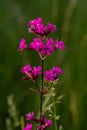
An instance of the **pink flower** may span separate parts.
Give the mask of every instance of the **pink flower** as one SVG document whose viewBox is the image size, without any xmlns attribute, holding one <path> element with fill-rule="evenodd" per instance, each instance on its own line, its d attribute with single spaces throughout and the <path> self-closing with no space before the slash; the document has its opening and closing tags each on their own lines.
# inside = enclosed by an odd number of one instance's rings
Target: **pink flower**
<svg viewBox="0 0 87 130">
<path fill-rule="evenodd" d="M 52 23 L 48 23 L 45 27 L 45 32 L 47 36 L 50 32 L 54 33 L 53 32 L 57 31 L 57 30 L 56 26 L 51 24 Z"/>
<path fill-rule="evenodd" d="M 25 74 L 27 75 L 21 79 L 25 80 L 27 79 L 36 80 L 37 78 L 42 72 L 41 73 L 42 67 L 40 66 L 36 66 L 38 67 L 34 66 L 32 69 L 29 63 L 28 65 L 27 65 L 22 68 L 21 67 L 21 71 L 24 75 Z"/>
<path fill-rule="evenodd" d="M 41 39 L 39 38 L 34 38 L 33 42 L 32 42 L 28 45 L 25 44 L 25 39 L 22 39 L 20 43 L 19 48 L 18 50 L 21 51 L 26 48 L 26 49 L 31 50 L 37 51 L 39 54 L 41 58 L 42 59 L 43 59 L 47 56 L 51 55 L 52 53 L 53 52 L 57 49 L 64 50 L 65 48 L 64 42 L 62 41 L 58 41 L 58 39 L 55 41 L 51 38 L 48 39 L 47 37 L 45 41 L 47 43 L 43 43 L 45 42 Z"/>
<path fill-rule="evenodd" d="M 41 66 L 35 67 L 37 66 L 33 67 L 32 72 L 32 74 L 36 76 L 41 74 L 42 67 Z"/>
<path fill-rule="evenodd" d="M 63 41 L 58 41 L 58 38 L 56 41 L 56 48 L 61 49 L 59 50 L 64 50 L 66 48 Z"/>
<path fill-rule="evenodd" d="M 21 51 L 26 48 L 26 46 L 25 42 L 26 42 L 24 38 L 22 38 L 20 42 L 20 44 L 18 50 L 19 51 Z"/>
<path fill-rule="evenodd" d="M 53 124 L 51 120 L 46 120 L 45 123 L 46 127 L 51 126 L 53 126 Z"/>
<path fill-rule="evenodd" d="M 54 42 L 52 38 L 48 39 L 46 39 L 46 43 L 44 45 L 44 43 L 41 39 L 37 38 L 34 38 L 34 41 L 31 43 L 30 44 L 28 47 L 28 49 L 31 49 L 38 52 L 41 58 L 42 58 L 48 55 L 52 55 L 50 54 L 56 49 L 55 44 L 56 46 L 56 42 Z"/>
<path fill-rule="evenodd" d="M 32 49 L 36 51 L 38 51 L 43 48 L 44 44 L 41 39 L 37 38 L 34 38 L 34 40 L 30 45 L 30 49 Z"/>
<path fill-rule="evenodd" d="M 22 68 L 21 67 L 21 71 L 24 75 L 24 73 L 29 72 L 31 71 L 31 67 L 29 63 L 28 65 L 27 65 Z"/>
<path fill-rule="evenodd" d="M 52 33 L 55 32 L 57 30 L 56 26 L 51 24 L 52 23 L 49 23 L 45 26 L 44 27 L 43 21 L 41 17 L 37 17 L 39 18 L 32 20 L 27 24 L 30 26 L 29 31 L 30 33 L 34 33 L 34 34 L 42 36 L 46 35 L 47 36 L 51 31 Z"/>
<path fill-rule="evenodd" d="M 32 124 L 27 123 L 25 128 L 23 129 L 26 130 L 32 130 Z"/>
<path fill-rule="evenodd" d="M 32 119 L 33 119 L 34 115 L 34 112 L 31 112 L 28 114 L 27 115 L 26 121 L 27 119 L 28 121 Z"/>
<path fill-rule="evenodd" d="M 65 48 L 64 42 L 62 41 L 58 41 L 58 39 L 55 41 L 54 42 L 52 38 L 47 39 L 49 38 L 46 38 L 47 35 L 52 32 L 52 33 L 56 31 L 57 30 L 56 26 L 48 22 L 46 26 L 43 24 L 43 21 L 41 17 L 36 18 L 38 19 L 31 20 L 28 24 L 30 28 L 29 29 L 30 32 L 35 34 L 38 35 L 39 38 L 34 38 L 33 42 L 31 42 L 28 46 L 25 42 L 25 40 L 23 37 L 21 40 L 18 50 L 21 51 L 26 48 L 26 49 L 31 50 L 37 51 L 39 54 L 42 60 L 47 56 L 51 55 L 52 53 L 53 52 L 57 49 L 64 50 Z"/>
<path fill-rule="evenodd" d="M 55 43 L 52 38 L 47 39 L 49 38 L 46 39 L 46 43 L 45 47 L 46 53 L 44 54 L 48 55 L 52 55 L 50 54 L 55 51 L 56 47 L 55 49 Z"/>
<path fill-rule="evenodd" d="M 27 49 L 33 50 L 38 52 L 41 58 L 45 58 L 43 57 L 48 56 L 52 54 L 52 52 L 53 52 L 57 49 L 64 50 L 65 48 L 64 42 L 62 41 L 58 41 L 58 39 L 55 41 L 51 38 L 48 39 L 47 37 L 45 43 L 43 42 L 44 41 L 39 38 L 34 38 L 33 42 L 29 43 L 31 44 L 27 46 Z"/>
<path fill-rule="evenodd" d="M 63 74 L 63 70 L 60 69 L 60 67 L 55 67 L 55 66 L 51 69 L 55 72 L 53 73 L 57 73 L 59 75 Z"/>
<path fill-rule="evenodd" d="M 58 75 L 62 75 L 63 74 L 63 70 L 60 69 L 60 67 L 53 67 L 51 70 L 45 71 L 45 74 L 44 79 L 48 81 L 52 82 L 60 76 Z"/>
</svg>

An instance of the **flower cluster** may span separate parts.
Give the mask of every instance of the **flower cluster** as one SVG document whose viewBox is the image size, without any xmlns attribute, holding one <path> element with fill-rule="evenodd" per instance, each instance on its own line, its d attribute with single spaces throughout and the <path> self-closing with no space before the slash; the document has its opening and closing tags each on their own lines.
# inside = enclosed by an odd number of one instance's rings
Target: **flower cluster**
<svg viewBox="0 0 87 130">
<path fill-rule="evenodd" d="M 22 68 L 21 67 L 21 71 L 24 75 L 25 74 L 27 75 L 23 77 L 24 80 L 29 79 L 30 79 L 34 81 L 38 78 L 37 77 L 41 74 L 42 67 L 40 66 L 36 67 L 35 65 L 32 69 L 29 63 L 28 65 L 27 65 Z"/>
<path fill-rule="evenodd" d="M 26 48 L 26 49 L 33 50 L 38 52 L 41 58 L 44 58 L 45 56 L 52 55 L 50 54 L 56 50 L 56 49 L 63 50 L 65 49 L 65 46 L 63 41 L 58 41 L 58 39 L 55 40 L 57 41 L 53 41 L 53 39 L 51 38 L 48 39 L 47 37 L 45 42 L 47 43 L 44 44 L 43 40 L 39 38 L 34 38 L 33 42 L 32 42 L 28 45 L 26 44 L 24 38 L 22 38 L 20 43 L 19 48 L 18 50 L 21 51 Z"/>
<path fill-rule="evenodd" d="M 48 56 L 46 55 L 51 55 L 51 53 L 55 51 L 57 49 L 64 50 L 65 48 L 64 42 L 62 41 L 58 41 L 58 39 L 55 41 L 54 42 L 52 38 L 50 38 L 48 39 L 47 37 L 45 42 L 47 43 L 44 44 L 43 40 L 42 40 L 38 38 L 34 38 L 34 41 L 28 46 L 26 47 L 33 50 L 39 52 L 40 56 L 43 57 Z"/>
<path fill-rule="evenodd" d="M 41 124 L 40 126 L 40 119 L 38 119 L 35 117 L 34 116 L 34 112 L 29 112 L 31 113 L 27 114 L 27 116 L 26 120 L 28 121 L 32 120 L 38 124 L 37 126 L 37 130 L 44 130 L 48 127 L 53 126 L 53 125 L 52 121 L 45 118 L 44 115 L 42 115 Z M 32 130 L 32 126 L 33 127 L 31 123 L 27 123 L 25 128 L 23 129 L 26 130 Z"/>
<path fill-rule="evenodd" d="M 45 71 L 45 80 L 47 81 L 51 81 L 52 82 L 58 78 L 59 76 L 59 75 L 63 74 L 63 70 L 60 69 L 60 67 L 53 67 L 51 70 Z"/>
<path fill-rule="evenodd" d="M 44 36 L 45 35 L 46 36 L 51 32 L 55 32 L 57 30 L 56 26 L 51 24 L 52 23 L 48 23 L 46 24 L 48 25 L 44 26 L 42 18 L 39 17 L 39 18 L 32 20 L 28 23 L 29 27 L 30 27 L 29 30 L 30 33 L 33 33 L 37 35 Z"/>
</svg>

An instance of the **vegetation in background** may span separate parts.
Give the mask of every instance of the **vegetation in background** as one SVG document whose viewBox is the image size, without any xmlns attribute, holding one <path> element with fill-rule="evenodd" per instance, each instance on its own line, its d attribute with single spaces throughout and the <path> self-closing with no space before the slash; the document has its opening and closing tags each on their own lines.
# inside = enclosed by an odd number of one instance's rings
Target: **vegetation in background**
<svg viewBox="0 0 87 130">
<path fill-rule="evenodd" d="M 64 77 L 57 87 L 57 95 L 60 95 L 61 92 L 66 95 L 61 105 L 57 107 L 57 111 L 61 116 L 59 123 L 63 122 L 62 123 L 64 130 L 78 130 L 87 129 L 86 120 L 87 122 L 87 104 L 86 100 L 87 96 L 87 81 L 86 77 L 87 69 L 87 59 L 86 61 L 87 52 L 86 47 L 87 49 L 87 0 L 31 0 L 20 1 L 14 0 L 5 0 L 0 2 L 0 32 L 1 36 L 0 41 L 0 60 L 1 58 L 0 65 L 0 107 L 0 130 L 6 130 L 6 126 L 5 123 L 7 118 L 9 118 L 8 107 L 6 98 L 13 93 L 16 105 L 19 112 L 19 116 L 23 115 L 24 116 L 27 112 L 32 111 L 32 107 L 36 111 L 38 108 L 37 101 L 38 101 L 38 97 L 30 92 L 27 88 L 27 86 L 32 86 L 32 83 L 25 82 L 21 82 L 20 79 L 21 75 L 19 71 L 18 71 L 22 64 L 26 64 L 29 62 L 34 65 L 34 63 L 39 64 L 38 55 L 31 52 L 29 54 L 25 53 L 20 55 L 17 51 L 18 45 L 21 37 L 25 35 L 27 40 L 29 39 L 31 40 L 33 36 L 29 36 L 28 31 L 26 31 L 27 26 L 26 24 L 29 20 L 39 16 L 43 18 L 46 21 L 50 21 L 56 24 L 58 28 L 59 33 L 52 37 L 61 36 L 66 43 L 67 47 L 67 51 L 61 54 L 61 52 L 57 52 L 50 57 L 45 61 L 45 69 L 54 64 L 60 64 L 64 69 Z M 29 105 L 28 99 L 31 99 L 32 95 L 34 95 Z M 35 56 L 37 58 L 33 60 Z M 32 104 L 33 101 L 36 104 Z"/>
</svg>

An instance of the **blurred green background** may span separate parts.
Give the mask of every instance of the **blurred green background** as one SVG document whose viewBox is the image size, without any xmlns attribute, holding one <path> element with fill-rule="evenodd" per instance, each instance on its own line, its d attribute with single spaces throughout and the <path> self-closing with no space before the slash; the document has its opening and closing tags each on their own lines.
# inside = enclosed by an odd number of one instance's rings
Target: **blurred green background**
<svg viewBox="0 0 87 130">
<path fill-rule="evenodd" d="M 58 125 L 61 124 L 65 130 L 87 130 L 87 0 L 2 0 L 0 3 L 0 130 L 6 130 L 6 120 L 9 116 L 8 109 L 7 98 L 10 94 L 14 94 L 14 100 L 20 117 L 21 115 L 25 116 L 29 112 L 33 110 L 38 111 L 38 96 L 35 94 L 30 92 L 28 88 L 33 87 L 33 83 L 28 81 L 22 81 L 21 78 L 22 76 L 20 72 L 20 68 L 25 65 L 29 63 L 33 65 L 40 65 L 40 60 L 36 52 L 32 52 L 24 51 L 21 54 L 17 51 L 19 44 L 21 38 L 24 37 L 28 43 L 32 40 L 34 36 L 28 33 L 28 27 L 27 23 L 32 19 L 39 17 L 42 17 L 45 23 L 49 21 L 57 26 L 58 30 L 55 34 L 52 34 L 48 37 L 52 37 L 54 38 L 58 37 L 64 41 L 67 47 L 67 49 L 63 52 L 58 51 L 54 52 L 51 56 L 46 59 L 45 64 L 45 68 L 48 69 L 55 65 L 59 65 L 64 70 L 64 74 L 57 88 L 57 94 L 64 94 L 66 95 L 61 104 L 57 105 L 57 113 L 61 115 L 60 121 L 58 121 Z"/>
</svg>

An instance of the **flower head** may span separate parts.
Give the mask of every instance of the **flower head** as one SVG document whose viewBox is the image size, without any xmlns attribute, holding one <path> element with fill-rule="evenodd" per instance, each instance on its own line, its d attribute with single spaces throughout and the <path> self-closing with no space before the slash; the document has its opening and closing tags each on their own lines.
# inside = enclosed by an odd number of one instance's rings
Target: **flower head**
<svg viewBox="0 0 87 130">
<path fill-rule="evenodd" d="M 45 78 L 44 76 L 45 80 L 52 82 L 56 79 L 57 79 L 59 75 L 63 74 L 63 70 L 60 69 L 60 67 L 53 67 L 51 70 L 45 71 Z"/>
<path fill-rule="evenodd" d="M 64 50 L 66 48 L 63 41 L 58 41 L 58 38 L 56 41 L 56 48 L 61 49 L 59 50 Z"/>
<path fill-rule="evenodd" d="M 32 124 L 27 123 L 25 128 L 23 129 L 26 130 L 32 130 Z"/>
<path fill-rule="evenodd" d="M 41 58 L 42 58 L 48 55 L 51 55 L 52 52 L 55 51 L 56 47 L 54 46 L 56 46 L 56 42 L 54 42 L 52 38 L 48 39 L 47 37 L 46 39 L 46 43 L 44 43 L 41 39 L 37 38 L 34 38 L 33 42 L 31 42 L 29 46 L 28 47 L 28 48 L 38 52 Z"/>
<path fill-rule="evenodd" d="M 32 119 L 33 119 L 34 115 L 34 112 L 31 112 L 28 114 L 27 115 L 26 121 L 27 119 L 28 121 Z"/>
<path fill-rule="evenodd" d="M 27 65 L 22 68 L 21 67 L 21 71 L 24 75 L 24 73 L 29 72 L 31 71 L 31 67 L 29 63 L 28 65 Z"/>
<path fill-rule="evenodd" d="M 46 55 L 51 55 L 51 53 L 55 51 L 56 47 L 55 49 L 55 40 L 54 42 L 52 38 L 50 38 L 48 39 L 47 37 L 46 42 L 46 46 L 45 44 L 46 51 Z"/>
<path fill-rule="evenodd" d="M 26 48 L 26 43 L 24 42 L 26 42 L 24 38 L 22 38 L 20 42 L 20 44 L 18 50 L 19 51 L 21 51 Z"/>
<path fill-rule="evenodd" d="M 37 78 L 42 72 L 41 73 L 42 67 L 40 66 L 36 66 L 38 67 L 34 66 L 32 69 L 29 63 L 28 65 L 27 65 L 22 68 L 21 67 L 21 71 L 23 74 L 27 74 L 25 75 L 27 76 L 23 77 L 23 80 L 29 79 L 34 80 L 38 79 Z"/>
<path fill-rule="evenodd" d="M 55 41 L 51 38 L 48 39 L 47 37 L 44 44 L 44 41 L 42 39 L 38 38 L 34 38 L 33 43 L 32 41 L 29 45 L 28 44 L 26 48 L 30 50 L 33 50 L 38 52 L 41 58 L 42 59 L 43 59 L 47 56 L 51 55 L 52 53 L 53 52 L 57 49 L 64 50 L 65 48 L 64 42 L 62 41 L 58 41 L 58 39 Z"/>
<path fill-rule="evenodd" d="M 32 49 L 36 51 L 39 51 L 43 48 L 44 44 L 42 40 L 38 38 L 34 38 L 33 42 L 29 45 L 30 47 L 30 49 Z"/>
<path fill-rule="evenodd" d="M 40 66 L 36 67 L 35 65 L 32 70 L 32 74 L 36 76 L 40 75 L 41 73 L 42 67 Z"/>
<path fill-rule="evenodd" d="M 56 26 L 51 24 L 52 23 L 47 23 L 47 25 L 45 27 L 46 32 L 45 30 L 45 32 L 47 36 L 50 32 L 54 33 L 53 32 L 57 31 L 57 30 Z"/>
<path fill-rule="evenodd" d="M 27 24 L 30 26 L 29 31 L 30 33 L 34 33 L 34 34 L 42 36 L 46 35 L 46 36 L 51 32 L 55 32 L 57 30 L 56 26 L 51 24 L 52 23 L 49 23 L 45 26 L 44 27 L 43 21 L 41 17 L 37 17 L 39 18 L 32 20 Z"/>
<path fill-rule="evenodd" d="M 53 124 L 51 120 L 46 120 L 45 123 L 46 127 L 51 126 L 53 126 Z"/>
</svg>

